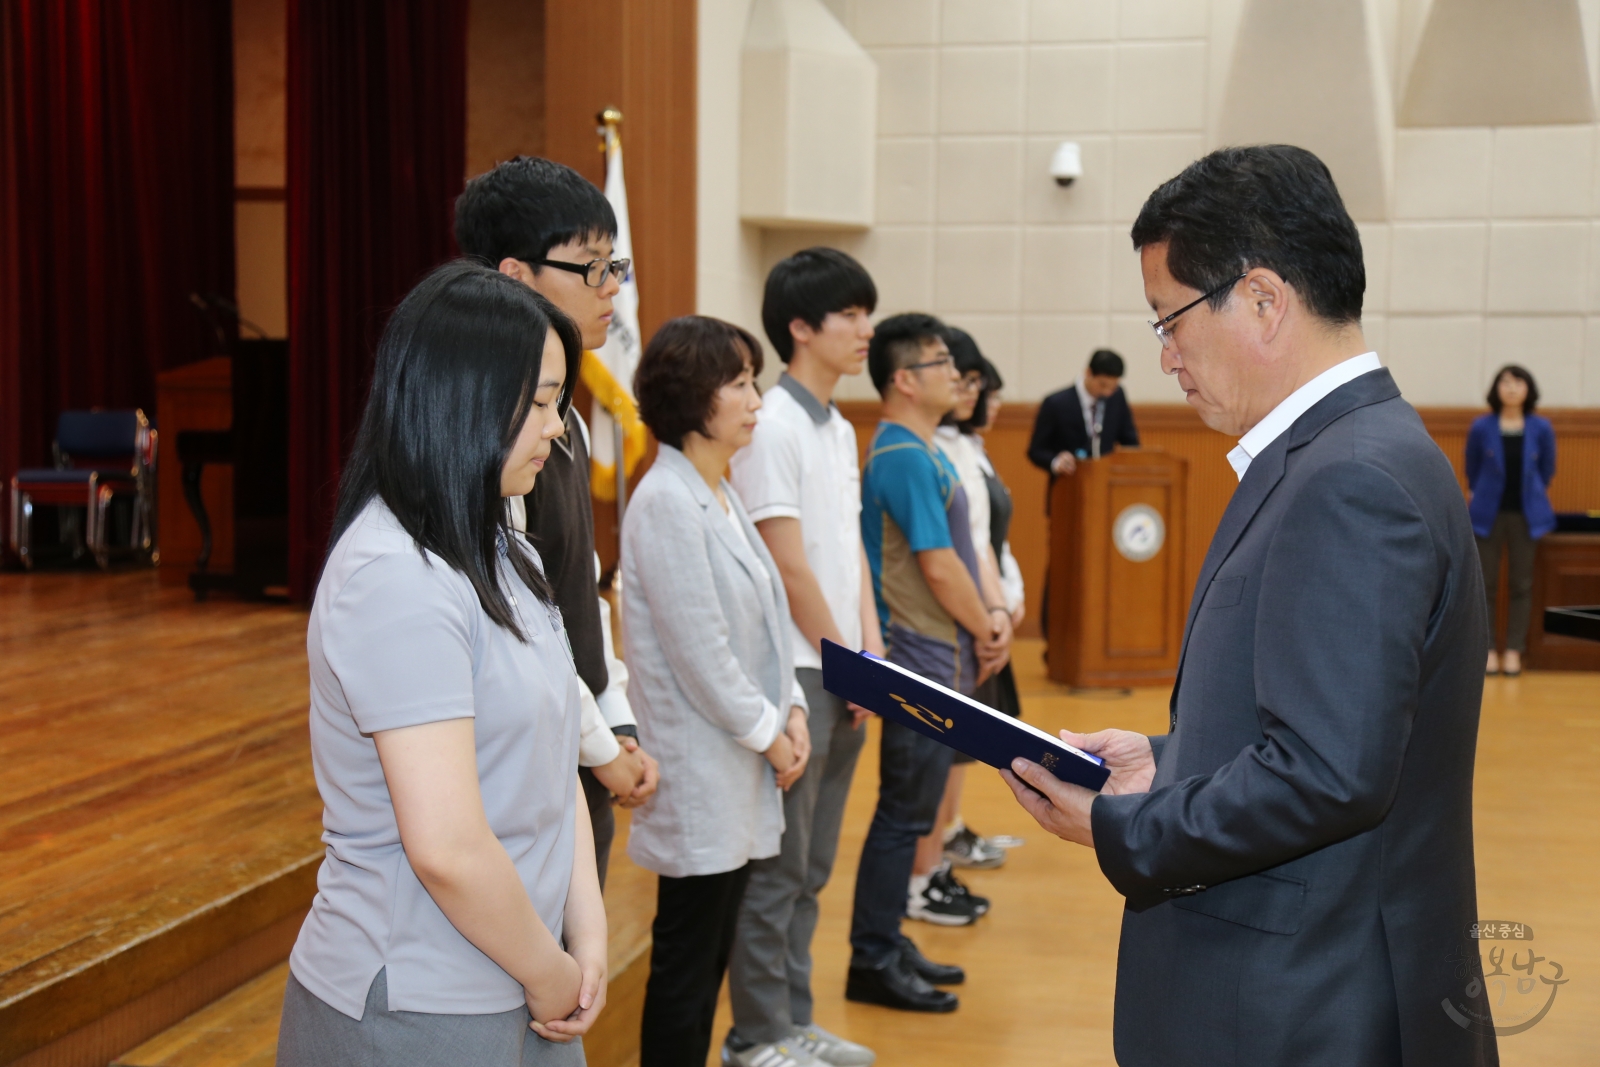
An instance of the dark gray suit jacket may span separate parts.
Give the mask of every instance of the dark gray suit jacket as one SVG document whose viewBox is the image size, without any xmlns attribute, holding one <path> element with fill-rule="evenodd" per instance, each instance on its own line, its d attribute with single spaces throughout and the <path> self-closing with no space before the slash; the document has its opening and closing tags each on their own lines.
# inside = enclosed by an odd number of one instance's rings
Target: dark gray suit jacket
<svg viewBox="0 0 1600 1067">
<path fill-rule="evenodd" d="M 1227 508 L 1203 565 L 1188 619 L 1168 735 L 1153 739 L 1158 767 L 1150 793 L 1096 798 L 1091 815 L 1099 865 L 1126 900 L 1117 979 L 1115 1049 L 1124 1067 L 1187 1065 L 1456 1065 L 1497 1063 L 1495 1037 L 1472 1034 L 1446 1016 L 1442 1000 L 1487 1011 L 1482 996 L 1468 1005 L 1462 950 L 1476 963 L 1476 942 L 1463 942 L 1476 909 L 1471 794 L 1487 632 L 1480 565 L 1463 496 L 1449 464 L 1384 369 L 1346 383 L 1317 404 L 1255 458 Z"/>
</svg>

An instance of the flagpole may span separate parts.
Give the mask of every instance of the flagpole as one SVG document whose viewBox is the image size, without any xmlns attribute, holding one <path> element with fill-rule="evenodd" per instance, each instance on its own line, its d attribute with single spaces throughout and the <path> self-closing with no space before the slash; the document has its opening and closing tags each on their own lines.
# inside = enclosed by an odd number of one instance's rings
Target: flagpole
<svg viewBox="0 0 1600 1067">
<path fill-rule="evenodd" d="M 618 547 L 620 553 L 622 524 L 627 503 L 627 475 L 625 459 L 625 432 L 620 420 L 613 418 L 613 422 L 615 494 Z M 600 132 L 603 138 L 601 149 L 606 153 L 609 173 L 610 152 L 617 135 L 617 128 L 624 118 L 620 109 L 607 106 L 596 116 L 601 125 Z"/>
</svg>

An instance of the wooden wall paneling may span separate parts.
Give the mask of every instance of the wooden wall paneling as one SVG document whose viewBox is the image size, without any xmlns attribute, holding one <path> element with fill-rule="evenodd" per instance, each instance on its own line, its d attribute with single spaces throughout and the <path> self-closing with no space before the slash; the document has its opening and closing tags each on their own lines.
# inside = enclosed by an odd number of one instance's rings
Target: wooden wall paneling
<svg viewBox="0 0 1600 1067">
<path fill-rule="evenodd" d="M 1184 597 L 1191 596 L 1212 537 L 1238 481 L 1226 458 L 1236 439 L 1211 431 L 1187 405 L 1134 405 L 1134 416 L 1145 448 L 1162 450 L 1187 459 L 1187 526 L 1184 541 Z M 1013 495 L 1014 517 L 1009 536 L 1027 587 L 1028 617 L 1020 631 L 1022 636 L 1038 636 L 1039 608 L 1049 551 L 1045 504 L 1047 477 L 1026 459 L 1026 449 L 1038 405 L 1018 402 L 1006 405 L 986 437 L 986 451 Z M 1551 409 L 1542 413 L 1551 419 L 1557 438 L 1557 472 L 1549 490 L 1557 511 L 1600 510 L 1600 409 Z M 1466 435 L 1472 420 L 1484 412 L 1475 408 L 1424 408 L 1419 411 L 1428 430 L 1450 461 L 1465 492 L 1464 454 Z M 863 456 L 878 418 L 879 405 L 871 401 L 844 401 L 838 406 L 855 427 Z"/>
<path fill-rule="evenodd" d="M 1187 518 L 1184 536 L 1184 577 L 1182 585 L 1186 599 L 1192 593 L 1212 537 L 1237 485 L 1237 478 L 1225 455 L 1237 443 L 1235 439 L 1208 429 L 1193 411 L 1185 405 L 1151 405 L 1134 407 L 1134 415 L 1143 447 L 1171 453 L 1188 460 L 1187 491 Z"/>
<path fill-rule="evenodd" d="M 545 95 L 544 0 L 470 0 L 468 22 L 466 177 L 471 178 L 516 155 L 538 155 L 544 152 Z"/>
<path fill-rule="evenodd" d="M 1526 664 L 1529 669 L 1600 670 L 1600 643 L 1544 632 L 1542 607 L 1600 605 L 1600 534 L 1552 534 L 1540 541 L 1535 567 L 1533 598 L 1534 610 L 1529 627 Z"/>
<path fill-rule="evenodd" d="M 571 166 L 603 188 L 606 165 L 596 130 L 596 115 L 607 105 L 623 111 L 622 138 L 634 256 L 640 294 L 640 328 L 646 342 L 663 321 L 694 312 L 696 301 L 697 4 L 690 0 L 545 0 L 545 155 Z M 605 570 L 615 565 L 618 531 L 615 504 L 594 501 L 595 539 Z M 648 470 L 654 448 L 633 473 L 633 484 Z M 588 400 L 580 396 L 581 412 L 588 413 Z"/>
<path fill-rule="evenodd" d="M 623 112 L 622 135 L 634 250 L 640 292 L 642 333 L 647 339 L 664 320 L 694 311 L 696 236 L 697 7 L 694 0 L 547 0 L 545 31 L 546 153 L 604 186 L 605 162 L 596 131 L 596 113 L 613 104 Z"/>
</svg>

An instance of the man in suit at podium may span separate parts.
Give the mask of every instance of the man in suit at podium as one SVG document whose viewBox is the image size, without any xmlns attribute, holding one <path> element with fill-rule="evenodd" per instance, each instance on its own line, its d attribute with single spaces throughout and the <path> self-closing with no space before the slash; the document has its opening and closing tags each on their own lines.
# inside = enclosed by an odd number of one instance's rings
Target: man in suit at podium
<svg viewBox="0 0 1600 1067">
<path fill-rule="evenodd" d="M 1114 350 L 1096 349 L 1087 366 L 1072 386 L 1045 397 L 1039 407 L 1028 451 L 1030 462 L 1050 474 L 1052 486 L 1057 475 L 1073 473 L 1079 459 L 1095 458 L 1113 451 L 1118 446 L 1138 447 L 1139 436 L 1120 380 L 1126 371 L 1123 359 Z"/>
<path fill-rule="evenodd" d="M 1024 759 L 1005 774 L 1021 802 L 1051 833 L 1095 849 L 1101 870 L 1126 900 L 1117 974 L 1115 1052 L 1121 1065 L 1479 1065 L 1499 1062 L 1477 945 L 1471 801 L 1487 622 L 1471 524 L 1451 467 L 1364 339 L 1360 322 L 1365 280 L 1360 238 L 1323 163 L 1305 150 L 1281 145 L 1219 149 L 1152 193 L 1132 229 L 1163 362 L 1208 427 L 1241 439 L 1227 457 L 1240 479 L 1203 563 L 1187 623 L 1167 734 L 1153 738 L 1114 729 L 1065 739 L 1108 760 L 1113 775 L 1100 795 L 1069 785 Z"/>
</svg>

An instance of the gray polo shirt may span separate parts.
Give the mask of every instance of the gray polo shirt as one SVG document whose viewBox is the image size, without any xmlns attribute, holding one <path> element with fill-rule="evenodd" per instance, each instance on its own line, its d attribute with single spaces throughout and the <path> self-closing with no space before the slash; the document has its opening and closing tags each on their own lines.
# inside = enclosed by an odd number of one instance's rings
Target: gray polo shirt
<svg viewBox="0 0 1600 1067">
<path fill-rule="evenodd" d="M 525 1001 L 521 985 L 455 930 L 417 878 L 405 856 L 372 733 L 456 718 L 473 718 L 482 798 L 490 827 L 507 850 L 540 917 L 559 940 L 573 864 L 579 712 L 578 683 L 558 611 L 543 605 L 502 560 L 501 578 L 529 640 L 526 645 L 487 617 L 469 581 L 434 554 L 424 556 L 383 503 L 375 498 L 339 539 L 321 575 L 309 623 L 310 729 L 315 775 L 324 806 L 325 857 L 318 876 L 318 892 L 290 958 L 291 971 L 310 992 L 349 1017 L 361 1019 L 368 988 L 380 968 L 387 968 L 388 1009 L 445 1014 L 486 1014 L 515 1009 Z"/>
</svg>

